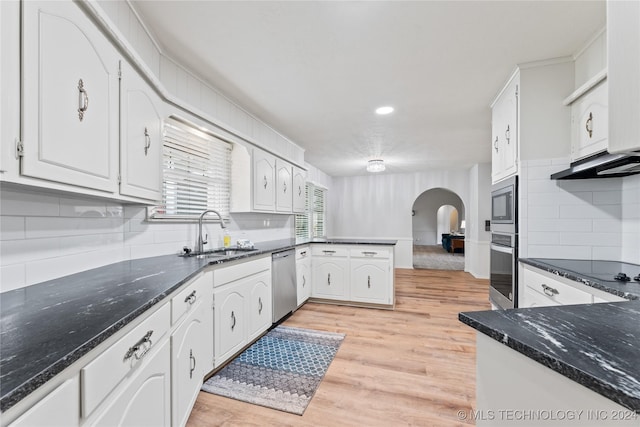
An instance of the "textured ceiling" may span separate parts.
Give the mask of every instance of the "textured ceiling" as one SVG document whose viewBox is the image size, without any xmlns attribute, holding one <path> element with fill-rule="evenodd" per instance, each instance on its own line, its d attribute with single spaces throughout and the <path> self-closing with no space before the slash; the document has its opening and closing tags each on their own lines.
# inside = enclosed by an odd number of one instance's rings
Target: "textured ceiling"
<svg viewBox="0 0 640 427">
<path fill-rule="evenodd" d="M 387 173 L 411 172 L 455 167 L 466 168 L 478 162 L 490 162 L 490 103 L 517 64 L 571 55 L 605 25 L 605 1 L 497 1 L 358 2 L 132 1 L 134 6 L 163 51 L 306 149 L 305 160 L 332 176 L 364 175 L 366 160 L 381 157 L 387 164 Z M 395 112 L 387 116 L 376 116 L 373 110 L 382 105 L 395 106 Z"/>
</svg>

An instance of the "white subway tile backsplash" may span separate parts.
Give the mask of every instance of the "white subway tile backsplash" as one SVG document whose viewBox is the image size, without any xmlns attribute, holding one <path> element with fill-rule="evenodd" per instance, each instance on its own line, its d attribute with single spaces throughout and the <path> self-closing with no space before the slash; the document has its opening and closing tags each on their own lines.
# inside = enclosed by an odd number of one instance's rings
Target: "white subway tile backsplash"
<svg viewBox="0 0 640 427">
<path fill-rule="evenodd" d="M 542 192 L 529 194 L 528 200 L 529 206 L 549 206 L 572 205 L 582 205 L 585 203 L 591 203 L 593 198 L 593 192 L 582 192 L 570 193 L 562 191 L 563 192 L 558 192 L 546 193 Z"/>
<path fill-rule="evenodd" d="M 7 265 L 25 262 L 40 259 L 49 258 L 57 256 L 60 250 L 59 238 L 44 238 L 42 239 L 26 239 L 18 240 L 0 241 L 0 253 L 2 254 L 1 265 Z"/>
<path fill-rule="evenodd" d="M 593 232 L 598 233 L 608 232 L 609 233 L 620 233 L 622 230 L 622 225 L 620 219 L 593 219 Z"/>
<path fill-rule="evenodd" d="M 3 189 L 1 194 L 2 202 L 0 205 L 0 215 L 29 216 L 58 216 L 60 211 L 58 198 L 40 193 L 34 193 L 26 191 L 19 191 L 11 189 Z"/>
<path fill-rule="evenodd" d="M 593 205 L 607 205 L 622 204 L 622 190 L 610 190 L 608 191 L 597 191 L 593 192 Z"/>
<path fill-rule="evenodd" d="M 542 219 L 549 218 L 559 218 L 559 206 L 555 205 L 528 205 L 528 216 L 532 218 Z"/>
<path fill-rule="evenodd" d="M 618 178 L 610 178 L 606 179 L 601 178 L 597 179 L 589 179 L 567 180 L 556 181 L 559 187 L 569 192 L 586 191 L 599 191 L 620 190 L 621 186 L 621 180 Z"/>
<path fill-rule="evenodd" d="M 592 259 L 597 260 L 603 260 L 620 261 L 622 255 L 621 246 L 594 246 L 592 252 Z"/>
<path fill-rule="evenodd" d="M 549 180 L 550 175 L 558 171 L 558 167 L 550 165 L 546 166 L 529 166 L 528 173 L 528 180 Z"/>
<path fill-rule="evenodd" d="M 26 217 L 26 235 L 27 239 L 38 238 L 67 236 L 97 234 L 118 233 L 122 233 L 124 229 L 122 219 L 116 218 L 72 218 L 60 217 L 54 218 Z"/>
<path fill-rule="evenodd" d="M 0 240 L 10 240 L 25 239 L 25 218 L 20 216 L 13 217 L 11 216 L 2 216 L 0 219 Z"/>
<path fill-rule="evenodd" d="M 528 219 L 527 229 L 529 233 L 541 231 L 563 231 L 586 232 L 592 232 L 592 220 L 588 219 L 551 219 L 531 218 Z"/>
<path fill-rule="evenodd" d="M 536 245 L 528 244 L 528 257 L 535 258 L 555 258 L 578 259 L 591 259 L 591 253 L 592 251 L 590 246 L 570 246 L 548 245 Z"/>
<path fill-rule="evenodd" d="M 568 206 L 560 206 L 560 218 L 564 218 L 568 219 L 572 218 L 579 219 L 585 218 L 596 219 L 601 219 L 614 218 L 621 219 L 622 211 L 622 205 L 602 205 L 598 206 L 592 205 L 586 205 L 582 206 L 578 205 L 570 205 Z"/>
<path fill-rule="evenodd" d="M 0 292 L 5 292 L 11 290 L 20 288 L 26 286 L 25 266 L 22 262 L 18 264 L 1 266 L 0 269 Z"/>
<path fill-rule="evenodd" d="M 555 185 L 554 181 L 548 180 L 530 180 L 527 182 L 529 199 L 533 193 L 555 193 L 559 192 L 559 188 Z"/>
<path fill-rule="evenodd" d="M 528 235 L 528 240 L 527 238 L 529 244 L 538 245 L 556 245 L 560 243 L 560 232 L 529 232 Z M 522 238 L 521 241 L 522 244 Z"/>
<path fill-rule="evenodd" d="M 622 243 L 621 233 L 580 233 L 562 232 L 560 235 L 560 241 L 559 243 L 565 246 L 615 246 L 620 247 Z"/>
<path fill-rule="evenodd" d="M 59 198 L 60 208 L 59 215 L 63 217 L 87 217 L 98 218 L 107 216 L 106 203 L 93 200 L 85 200 L 73 198 Z"/>
</svg>

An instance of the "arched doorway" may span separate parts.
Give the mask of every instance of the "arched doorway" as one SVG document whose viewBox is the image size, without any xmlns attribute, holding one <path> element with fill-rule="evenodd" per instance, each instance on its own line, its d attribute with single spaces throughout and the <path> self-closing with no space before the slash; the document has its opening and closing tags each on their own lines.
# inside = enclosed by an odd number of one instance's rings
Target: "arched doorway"
<svg viewBox="0 0 640 427">
<path fill-rule="evenodd" d="M 464 270 L 464 228 L 465 208 L 462 200 L 455 192 L 442 188 L 434 188 L 424 192 L 417 197 L 413 205 L 413 264 L 414 268 L 454 270 Z"/>
</svg>

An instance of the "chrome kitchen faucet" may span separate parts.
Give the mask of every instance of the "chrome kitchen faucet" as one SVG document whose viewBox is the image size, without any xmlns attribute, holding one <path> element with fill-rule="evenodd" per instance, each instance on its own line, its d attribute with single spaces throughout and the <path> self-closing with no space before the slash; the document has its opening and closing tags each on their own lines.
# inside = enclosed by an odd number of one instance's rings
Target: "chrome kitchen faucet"
<svg viewBox="0 0 640 427">
<path fill-rule="evenodd" d="M 214 210 L 206 210 L 200 214 L 198 220 L 198 230 L 197 249 L 196 247 L 197 254 L 202 254 L 204 251 L 204 245 L 207 243 L 208 233 L 203 240 L 202 233 L 202 228 L 203 218 L 206 214 L 211 213 L 215 213 L 219 217 L 220 221 L 221 228 L 227 228 L 221 215 L 218 211 Z"/>
</svg>

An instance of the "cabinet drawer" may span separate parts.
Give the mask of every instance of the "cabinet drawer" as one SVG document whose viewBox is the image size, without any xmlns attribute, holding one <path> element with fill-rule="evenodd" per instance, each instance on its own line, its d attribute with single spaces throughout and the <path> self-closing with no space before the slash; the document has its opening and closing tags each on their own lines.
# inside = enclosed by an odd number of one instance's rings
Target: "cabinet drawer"
<svg viewBox="0 0 640 427">
<path fill-rule="evenodd" d="M 592 295 L 576 288 L 558 281 L 525 267 L 524 272 L 524 282 L 525 286 L 557 303 L 562 305 L 569 304 L 579 304 L 592 303 Z"/>
<path fill-rule="evenodd" d="M 214 287 L 222 286 L 227 283 L 232 282 L 269 269 L 271 268 L 271 257 L 265 257 L 254 261 L 248 261 L 228 267 L 224 267 L 213 271 L 213 277 Z"/>
<path fill-rule="evenodd" d="M 327 256 L 344 257 L 348 257 L 349 249 L 345 247 L 334 245 L 312 245 L 312 256 Z"/>
<path fill-rule="evenodd" d="M 388 248 L 378 247 L 372 247 L 365 246 L 351 249 L 350 252 L 351 257 L 368 258 L 379 258 L 386 259 L 390 258 L 390 251 Z"/>
<path fill-rule="evenodd" d="M 192 283 L 171 300 L 171 324 L 174 325 L 193 309 L 198 301 L 205 298 L 208 295 L 212 295 L 213 281 L 213 273 L 209 271 L 200 276 L 191 282 Z"/>
<path fill-rule="evenodd" d="M 296 249 L 296 260 L 304 259 L 306 258 L 310 258 L 311 254 L 309 245 L 304 247 L 301 247 Z"/>
<path fill-rule="evenodd" d="M 143 354 L 147 351 L 152 351 L 157 344 L 170 328 L 170 304 L 164 304 L 161 308 L 150 316 L 81 370 L 82 408 L 82 416 L 86 417 L 93 412 L 110 392 L 144 360 Z M 139 345 L 139 350 L 135 353 L 134 346 Z M 151 333 L 147 341 L 143 338 Z"/>
<path fill-rule="evenodd" d="M 527 286 L 525 286 L 522 304 L 522 308 L 533 307 L 556 306 L 561 304 L 549 297 L 538 292 Z"/>
</svg>

